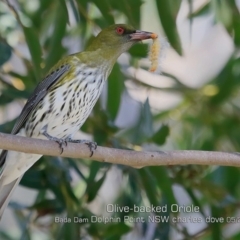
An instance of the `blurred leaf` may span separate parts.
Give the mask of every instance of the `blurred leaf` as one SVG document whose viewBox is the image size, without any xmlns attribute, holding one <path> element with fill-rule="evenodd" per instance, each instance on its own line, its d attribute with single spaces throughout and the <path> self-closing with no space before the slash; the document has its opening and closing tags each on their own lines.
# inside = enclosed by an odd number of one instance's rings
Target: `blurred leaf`
<svg viewBox="0 0 240 240">
<path fill-rule="evenodd" d="M 134 45 L 131 49 L 130 47 L 129 53 L 134 57 L 141 58 L 145 58 L 147 56 L 148 52 L 148 45 L 146 44 L 138 44 Z"/>
<path fill-rule="evenodd" d="M 109 1 L 105 1 L 91 0 L 96 6 L 100 11 L 102 15 L 103 17 L 104 15 L 104 20 L 106 21 L 108 25 L 113 24 L 114 24 L 114 19 L 112 13 L 114 12 L 112 12 L 113 10 L 111 4 L 110 5 Z"/>
<path fill-rule="evenodd" d="M 95 129 L 93 135 L 94 135 L 94 139 L 98 144 L 99 145 L 106 144 L 106 143 L 108 139 L 107 129 L 105 129 L 105 130 L 101 128 L 102 129 Z"/>
<path fill-rule="evenodd" d="M 45 199 L 40 202 L 34 203 L 31 207 L 30 205 L 29 209 L 36 210 L 38 212 L 38 216 L 43 216 L 47 214 L 58 214 L 62 213 L 65 209 L 65 206 L 60 202 L 56 199 Z"/>
<path fill-rule="evenodd" d="M 94 140 L 100 145 L 108 144 L 110 139 L 111 139 L 118 129 L 114 124 L 113 120 L 110 118 L 110 114 L 107 111 L 103 110 L 100 104 L 100 101 L 98 101 L 93 110 L 94 116 L 90 115 L 88 119 L 81 128 L 81 131 L 83 131 L 89 134 L 90 133 L 94 136 Z"/>
<path fill-rule="evenodd" d="M 15 240 L 15 238 L 11 237 L 10 234 L 6 233 L 2 231 L 0 233 L 0 239 L 3 240 Z"/>
<path fill-rule="evenodd" d="M 116 117 L 119 110 L 120 105 L 121 101 L 121 97 L 124 86 L 123 84 L 124 78 L 123 74 L 122 73 L 118 64 L 114 64 L 116 65 L 114 66 L 112 72 L 109 77 L 108 82 L 108 90 L 107 105 L 107 109 L 109 113 L 112 120 L 114 120 Z"/>
<path fill-rule="evenodd" d="M 35 77 L 35 79 L 38 79 L 42 77 L 41 63 L 42 61 L 42 51 L 41 46 L 39 41 L 39 37 L 36 33 L 34 29 L 29 27 L 24 27 L 23 25 L 23 29 L 27 44 L 31 55 L 34 67 Z"/>
<path fill-rule="evenodd" d="M 26 187 L 32 188 L 35 189 L 46 189 L 47 187 L 46 180 L 45 182 L 44 174 L 43 170 L 39 170 L 32 168 L 26 172 L 20 182 L 20 184 Z"/>
<path fill-rule="evenodd" d="M 221 227 L 219 222 L 215 221 L 214 223 L 211 223 L 212 235 L 212 239 L 214 240 L 218 240 L 222 238 Z M 211 217 L 216 218 L 214 219 L 218 219 L 222 217 L 221 211 L 222 210 L 214 206 L 212 206 L 211 209 Z"/>
<path fill-rule="evenodd" d="M 30 11 L 30 12 L 25 9 L 22 5 L 20 5 L 21 9 L 31 20 L 33 24 L 33 28 L 40 33 L 42 25 L 44 24 L 45 19 L 46 20 L 45 16 L 46 17 L 48 11 L 51 12 L 52 6 L 52 1 L 44 0 L 40 0 L 38 4 L 39 8 L 36 8 L 34 12 Z M 44 20 L 43 22 L 42 16 L 43 12 L 44 14 Z"/>
<path fill-rule="evenodd" d="M 159 145 L 163 145 L 165 142 L 167 137 L 168 137 L 170 130 L 168 126 L 167 125 L 163 125 L 152 137 L 152 141 Z"/>
<path fill-rule="evenodd" d="M 135 28 L 139 28 L 140 24 L 140 18 L 141 8 L 143 1 L 141 0 L 124 0 L 120 1 L 110 0 L 113 7 L 121 12 L 125 14 L 128 20 Z M 134 8 L 134 12 L 133 10 Z"/>
<path fill-rule="evenodd" d="M 239 186 L 238 182 L 239 176 L 239 170 L 235 168 L 231 167 L 227 167 L 219 166 L 215 171 L 211 172 L 208 177 L 209 181 L 211 178 L 211 184 L 215 184 L 215 189 L 213 192 L 219 188 L 218 193 L 221 189 L 221 193 L 219 194 L 222 198 L 219 199 L 219 204 L 222 204 L 223 202 L 226 204 L 230 204 L 234 202 L 234 199 L 228 193 L 232 193 L 234 194 L 236 190 L 237 190 Z M 228 189 L 228 191 L 227 193 L 226 189 Z"/>
<path fill-rule="evenodd" d="M 3 92 L 0 97 L 0 105 L 5 105 L 12 102 L 14 99 L 9 96 L 8 96 Z"/>
<path fill-rule="evenodd" d="M 192 32 L 193 22 L 193 18 L 190 18 L 189 21 L 190 25 L 189 23 L 189 28 L 190 38 L 191 40 Z M 188 6 L 190 15 L 193 11 L 193 0 L 188 0 Z"/>
<path fill-rule="evenodd" d="M 96 181 L 97 174 L 99 173 L 100 169 L 102 166 L 102 164 L 98 162 L 92 162 L 90 166 L 90 173 L 88 178 L 87 179 L 87 185 L 85 195 L 87 196 L 88 202 L 91 202 L 95 197 L 98 191 L 102 185 L 105 179 L 106 175 L 106 171 L 104 172 L 100 179 Z"/>
<path fill-rule="evenodd" d="M 130 167 L 122 166 L 124 165 L 119 165 L 118 167 L 123 169 L 124 176 L 126 176 L 128 180 L 126 187 L 126 189 L 121 193 L 123 194 L 119 194 L 118 198 L 114 204 L 118 204 L 120 206 L 125 206 L 129 207 L 130 211 L 128 212 L 114 212 L 114 215 L 121 218 L 121 221 L 124 222 L 124 218 L 125 216 L 136 215 L 133 210 L 134 209 L 134 205 L 140 206 L 142 203 L 142 191 L 143 187 L 141 183 L 142 181 L 141 176 L 139 173 L 139 171 Z"/>
<path fill-rule="evenodd" d="M 123 222 L 119 222 L 121 223 L 116 223 L 108 224 L 106 230 L 104 232 L 104 239 L 107 240 L 115 240 L 119 239 L 120 240 L 122 235 L 126 234 L 127 233 L 132 229 Z"/>
<path fill-rule="evenodd" d="M 12 51 L 11 47 L 6 43 L 1 41 L 0 42 L 0 67 L 6 62 L 10 59 Z"/>
<path fill-rule="evenodd" d="M 62 40 L 65 34 L 67 22 L 68 22 L 68 19 L 65 13 L 64 14 L 65 11 L 63 7 L 59 4 L 57 4 L 57 6 L 55 9 L 55 18 L 54 27 L 51 39 L 49 43 L 49 46 L 48 55 L 46 59 L 45 72 L 49 70 L 53 65 L 57 63 L 57 62 L 65 51 L 65 50 L 62 45 Z"/>
<path fill-rule="evenodd" d="M 36 81 L 33 81 L 34 77 L 34 75 L 31 68 L 29 71 L 27 75 L 23 75 L 18 73 L 14 71 L 9 71 L 8 74 L 9 76 L 20 79 L 24 84 L 24 85 L 26 88 L 26 90 L 16 90 L 15 87 L 12 86 L 12 87 L 14 90 L 20 92 L 18 93 L 16 92 L 15 94 L 17 95 L 21 93 L 22 91 L 24 94 L 23 98 L 28 98 L 33 89 L 36 85 Z M 39 81 L 41 79 L 39 75 L 39 78 L 36 80 Z M 27 60 L 25 63 L 26 64 L 28 64 Z"/>
<path fill-rule="evenodd" d="M 138 130 L 140 131 L 140 135 L 142 135 L 144 137 L 150 137 L 153 133 L 152 116 L 150 107 L 149 103 L 149 99 L 147 97 L 147 99 L 143 105 L 142 111 L 141 114 L 141 118 L 139 119 L 138 126 Z"/>
<path fill-rule="evenodd" d="M 206 14 L 209 14 L 211 9 L 210 6 L 211 8 L 210 2 L 207 2 L 205 3 L 199 7 L 196 11 L 189 14 L 188 17 L 188 18 L 192 19 L 191 18 L 199 17 L 202 16 Z"/>
<path fill-rule="evenodd" d="M 239 28 L 240 22 L 240 15 L 238 7 L 235 0 L 230 0 L 226 2 L 229 4 L 229 5 L 231 9 L 232 22 L 232 26 L 231 26 L 229 27 L 230 31 L 232 31 L 231 30 L 233 26 L 234 32 L 233 36 L 234 38 L 234 42 L 239 48 L 240 44 L 240 32 Z M 230 34 L 232 33 L 230 32 Z"/>
<path fill-rule="evenodd" d="M 11 201 L 9 204 L 10 207 L 15 210 L 22 210 L 27 208 L 27 206 L 14 201 Z"/>
<path fill-rule="evenodd" d="M 191 188 L 186 188 L 186 191 L 191 199 L 191 200 L 194 205 L 195 206 L 199 207 L 200 213 L 201 213 L 204 218 L 205 216 L 202 205 L 199 200 L 196 196 L 198 194 L 195 194 L 194 190 Z"/>
<path fill-rule="evenodd" d="M 117 137 L 121 137 L 125 139 L 133 144 L 141 144 L 141 143 L 150 139 L 154 133 L 153 130 L 153 122 L 152 115 L 150 109 L 149 100 L 147 99 L 143 105 L 141 110 L 141 114 L 137 121 L 137 123 L 133 127 L 129 129 L 123 130 L 116 134 Z"/>
<path fill-rule="evenodd" d="M 88 10 L 87 12 L 88 5 L 88 1 L 86 0 L 76 0 L 76 1 L 78 8 L 78 12 L 81 22 L 80 20 L 80 24 L 84 27 L 84 29 L 83 33 L 86 33 L 87 22 L 88 18 Z"/>
<path fill-rule="evenodd" d="M 63 161 L 62 159 L 57 157 L 53 158 L 52 158 L 45 156 L 44 155 L 45 160 L 44 162 L 46 169 L 45 168 L 45 173 L 50 173 L 46 175 L 49 181 L 53 183 L 54 185 L 58 185 L 59 183 L 59 179 L 62 179 L 60 180 L 71 182 L 72 180 L 70 172 L 69 166 L 67 163 L 67 161 Z M 48 160 L 52 159 L 51 160 L 51 161 Z"/>
<path fill-rule="evenodd" d="M 77 7 L 75 5 L 75 1 L 73 0 L 69 0 L 71 8 L 73 12 L 76 22 L 80 22 L 80 17 Z"/>
<path fill-rule="evenodd" d="M 231 236 L 231 240 L 239 240 L 240 238 L 240 233 L 236 233 L 238 234 L 234 234 L 234 236 Z"/>
<path fill-rule="evenodd" d="M 232 22 L 232 16 L 231 9 L 228 3 L 228 0 L 220 0 L 222 1 L 216 0 L 214 0 L 210 2 L 213 9 L 215 13 L 215 17 L 218 23 L 219 22 L 220 22 L 225 26 L 228 31 L 230 26 Z"/>
<path fill-rule="evenodd" d="M 225 180 L 223 184 L 225 185 L 226 189 L 228 189 L 229 192 L 234 195 L 235 194 L 238 192 L 240 179 L 239 169 L 234 167 L 226 167 L 224 168 L 225 172 L 222 176 L 223 179 Z"/>
<path fill-rule="evenodd" d="M 158 214 L 162 219 L 166 219 L 164 220 L 162 220 L 159 224 L 158 222 L 159 227 L 157 228 L 156 229 L 154 236 L 154 240 L 155 238 L 160 239 L 169 240 L 170 238 L 171 221 L 169 220 L 171 212 L 170 213 L 171 206 L 163 194 L 163 196 L 161 200 L 161 207 L 163 206 L 167 206 L 167 210 L 166 212 L 162 212 Z"/>
<path fill-rule="evenodd" d="M 149 167 L 149 170 L 151 173 L 155 178 L 157 182 L 157 183 L 161 190 L 163 194 L 166 198 L 169 205 L 176 204 L 177 204 L 173 191 L 172 187 L 172 183 L 169 177 L 165 167 Z"/>
<path fill-rule="evenodd" d="M 99 172 L 102 166 L 101 163 L 97 162 L 92 162 L 90 165 L 90 169 L 89 167 L 90 172 L 89 176 L 87 180 L 89 182 L 94 181 L 94 180 L 96 176 Z"/>
<path fill-rule="evenodd" d="M 143 168 L 145 169 L 140 169 L 139 171 L 141 178 L 141 182 L 143 186 L 147 196 L 151 204 L 155 206 L 158 206 L 160 201 L 159 196 L 157 193 L 157 189 L 156 187 L 155 180 L 151 174 L 149 170 L 149 168 Z"/>
<path fill-rule="evenodd" d="M 80 170 L 77 164 L 76 164 L 75 160 L 68 158 L 69 165 L 73 168 L 84 181 L 86 181 L 86 177 L 84 175 Z"/>
<path fill-rule="evenodd" d="M 95 198 L 99 190 L 104 182 L 104 181 L 106 177 L 106 173 L 104 173 L 104 174 L 100 179 L 96 181 L 88 182 L 87 189 L 85 194 L 87 195 L 87 201 L 90 202 Z"/>
<path fill-rule="evenodd" d="M 14 120 L 6 122 L 6 123 L 0 125 L 0 132 L 9 133 L 11 132 L 15 123 L 16 119 L 14 119 Z"/>
<path fill-rule="evenodd" d="M 4 105 L 13 101 L 19 98 L 25 98 L 30 95 L 28 91 L 20 91 L 12 87 L 7 87 L 9 88 L 4 89 L 1 94 L 0 99 L 0 104 L 3 104 Z"/>
<path fill-rule="evenodd" d="M 70 182 L 66 181 L 64 181 L 64 186 L 66 190 L 66 193 L 68 194 L 64 194 L 68 196 L 67 197 L 75 202 L 76 205 L 79 205 L 79 200 L 75 194 L 71 185 Z M 71 206 L 69 207 L 72 207 L 72 202 L 71 200 L 71 203 L 67 205 L 69 206 L 67 207 Z"/>
<path fill-rule="evenodd" d="M 211 104 L 219 104 L 226 100 L 229 96 L 231 96 L 233 89 L 236 85 L 239 85 L 239 81 L 240 73 L 236 73 L 238 74 L 234 76 L 232 73 L 233 69 L 239 66 L 240 66 L 240 59 L 233 59 L 231 58 L 226 65 L 215 79 L 213 83 L 214 83 L 218 86 L 219 90 L 217 94 L 212 97 L 210 101 Z"/>
<path fill-rule="evenodd" d="M 80 234 L 79 228 L 79 224 L 76 224 L 66 223 L 64 224 L 63 225 L 63 226 L 61 230 L 61 234 L 60 234 L 58 239 L 60 240 L 63 239 L 61 240 L 70 239 L 79 239 L 79 232 Z M 72 221 L 74 218 L 75 217 L 73 212 L 68 212 L 67 218 L 71 219 Z"/>
<path fill-rule="evenodd" d="M 21 231 L 20 235 L 18 239 L 21 240 L 31 240 L 31 237 L 30 232 L 28 227 L 29 219 L 30 221 L 30 216 L 29 214 L 26 218 L 21 212 L 22 211 L 15 211 L 15 219 L 17 223 L 21 230 Z"/>
<path fill-rule="evenodd" d="M 177 30 L 176 23 L 176 18 L 181 2 L 182 1 L 171 0 L 165 1 L 167 0 L 156 0 L 157 7 L 159 15 L 163 28 L 172 47 L 181 55 L 182 53 L 181 45 Z"/>
<path fill-rule="evenodd" d="M 195 185 L 196 188 L 204 194 L 204 198 L 211 204 L 213 204 L 219 207 L 228 207 L 236 203 L 236 199 L 235 199 L 229 194 L 228 194 L 227 190 L 220 185 L 213 183 L 213 182 L 202 179 L 201 182 L 201 184 L 197 185 Z"/>
<path fill-rule="evenodd" d="M 69 18 L 68 11 L 66 3 L 66 0 L 59 0 L 60 3 L 62 8 L 62 12 L 64 13 L 65 17 L 63 18 L 67 19 L 67 23 L 69 23 Z"/>
</svg>

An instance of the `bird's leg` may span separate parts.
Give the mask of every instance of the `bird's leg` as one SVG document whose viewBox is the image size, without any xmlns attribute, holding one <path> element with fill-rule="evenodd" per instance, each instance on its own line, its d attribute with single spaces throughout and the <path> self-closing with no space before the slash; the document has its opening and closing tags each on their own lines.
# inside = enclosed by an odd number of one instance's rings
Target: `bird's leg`
<svg viewBox="0 0 240 240">
<path fill-rule="evenodd" d="M 60 150 L 61 148 L 61 155 L 64 149 L 63 145 L 67 146 L 67 140 L 65 139 L 63 139 L 55 137 L 52 136 L 47 133 L 47 125 L 46 125 L 42 128 L 41 133 L 42 134 L 49 140 L 57 142 L 59 145 Z"/>
<path fill-rule="evenodd" d="M 89 148 L 90 152 L 91 152 L 90 156 L 91 158 L 94 152 L 97 148 L 97 144 L 98 143 L 87 140 L 72 139 L 71 137 L 70 137 L 69 137 L 65 139 L 67 141 L 65 142 L 75 143 L 79 143 L 86 144 Z"/>
<path fill-rule="evenodd" d="M 63 139 L 51 136 L 51 135 L 47 133 L 47 125 L 45 125 L 41 130 L 41 134 L 42 134 L 49 140 L 50 140 L 54 141 L 58 143 L 61 150 L 61 155 L 64 149 L 63 145 L 67 146 L 67 144 L 68 142 L 73 143 L 79 143 L 86 144 L 89 148 L 90 152 L 91 152 L 90 156 L 91 158 L 93 154 L 97 147 L 97 143 L 96 142 L 92 142 L 87 140 L 81 140 L 73 139 L 70 137 Z"/>
</svg>

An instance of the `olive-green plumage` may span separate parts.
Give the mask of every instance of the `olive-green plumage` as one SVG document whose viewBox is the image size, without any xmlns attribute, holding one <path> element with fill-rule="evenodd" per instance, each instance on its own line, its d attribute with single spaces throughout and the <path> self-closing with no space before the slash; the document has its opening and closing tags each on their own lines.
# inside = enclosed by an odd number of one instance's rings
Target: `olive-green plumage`
<svg viewBox="0 0 240 240">
<path fill-rule="evenodd" d="M 61 148 L 63 143 L 68 141 L 73 142 L 81 142 L 88 145 L 92 154 L 96 147 L 96 144 L 85 140 L 72 140 L 72 138 L 86 120 L 100 95 L 102 88 L 110 73 L 112 68 L 120 54 L 126 51 L 135 43 L 142 40 L 152 38 L 152 33 L 140 31 L 136 30 L 130 26 L 122 24 L 115 24 L 101 31 L 95 39 L 90 44 L 85 51 L 68 56 L 59 61 L 49 72 L 45 78 L 38 85 L 24 107 L 12 131 L 12 134 L 36 138 L 53 140 L 58 142 Z M 0 218 L 10 199 L 11 194 L 23 175 L 42 155 L 28 154 L 11 151 L 8 152 L 4 150 L 1 154 L 0 159 Z"/>
</svg>

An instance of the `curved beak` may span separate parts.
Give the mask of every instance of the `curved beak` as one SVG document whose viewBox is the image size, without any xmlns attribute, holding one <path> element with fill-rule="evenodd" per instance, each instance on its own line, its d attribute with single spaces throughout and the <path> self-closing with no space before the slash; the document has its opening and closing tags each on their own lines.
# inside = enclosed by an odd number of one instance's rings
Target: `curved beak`
<svg viewBox="0 0 240 240">
<path fill-rule="evenodd" d="M 134 40 L 139 41 L 147 39 L 155 39 L 159 36 L 157 34 L 150 32 L 142 31 L 138 30 L 137 29 L 135 33 L 132 33 L 128 36 L 130 36 L 130 40 Z"/>
</svg>

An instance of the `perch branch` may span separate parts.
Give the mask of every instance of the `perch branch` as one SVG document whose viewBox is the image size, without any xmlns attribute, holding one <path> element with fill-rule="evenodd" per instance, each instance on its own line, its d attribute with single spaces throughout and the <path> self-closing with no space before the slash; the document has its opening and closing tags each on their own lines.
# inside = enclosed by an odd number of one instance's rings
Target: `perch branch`
<svg viewBox="0 0 240 240">
<path fill-rule="evenodd" d="M 30 138 L 7 134 L 0 133 L 0 149 L 12 150 L 22 152 L 53 156 L 58 156 L 76 158 L 82 158 L 111 163 L 126 165 L 138 168 L 148 166 L 173 165 L 184 165 L 188 164 L 207 165 L 216 165 L 240 167 L 240 153 L 234 152 L 221 152 L 199 151 L 190 150 L 176 151 L 158 151 L 148 152 L 127 150 L 108 148 L 99 146 L 91 158 L 89 157 L 90 153 L 88 147 L 84 144 L 68 143 L 67 147 L 65 147 L 63 152 L 61 155 L 58 144 L 53 141 L 43 140 Z"/>
</svg>

